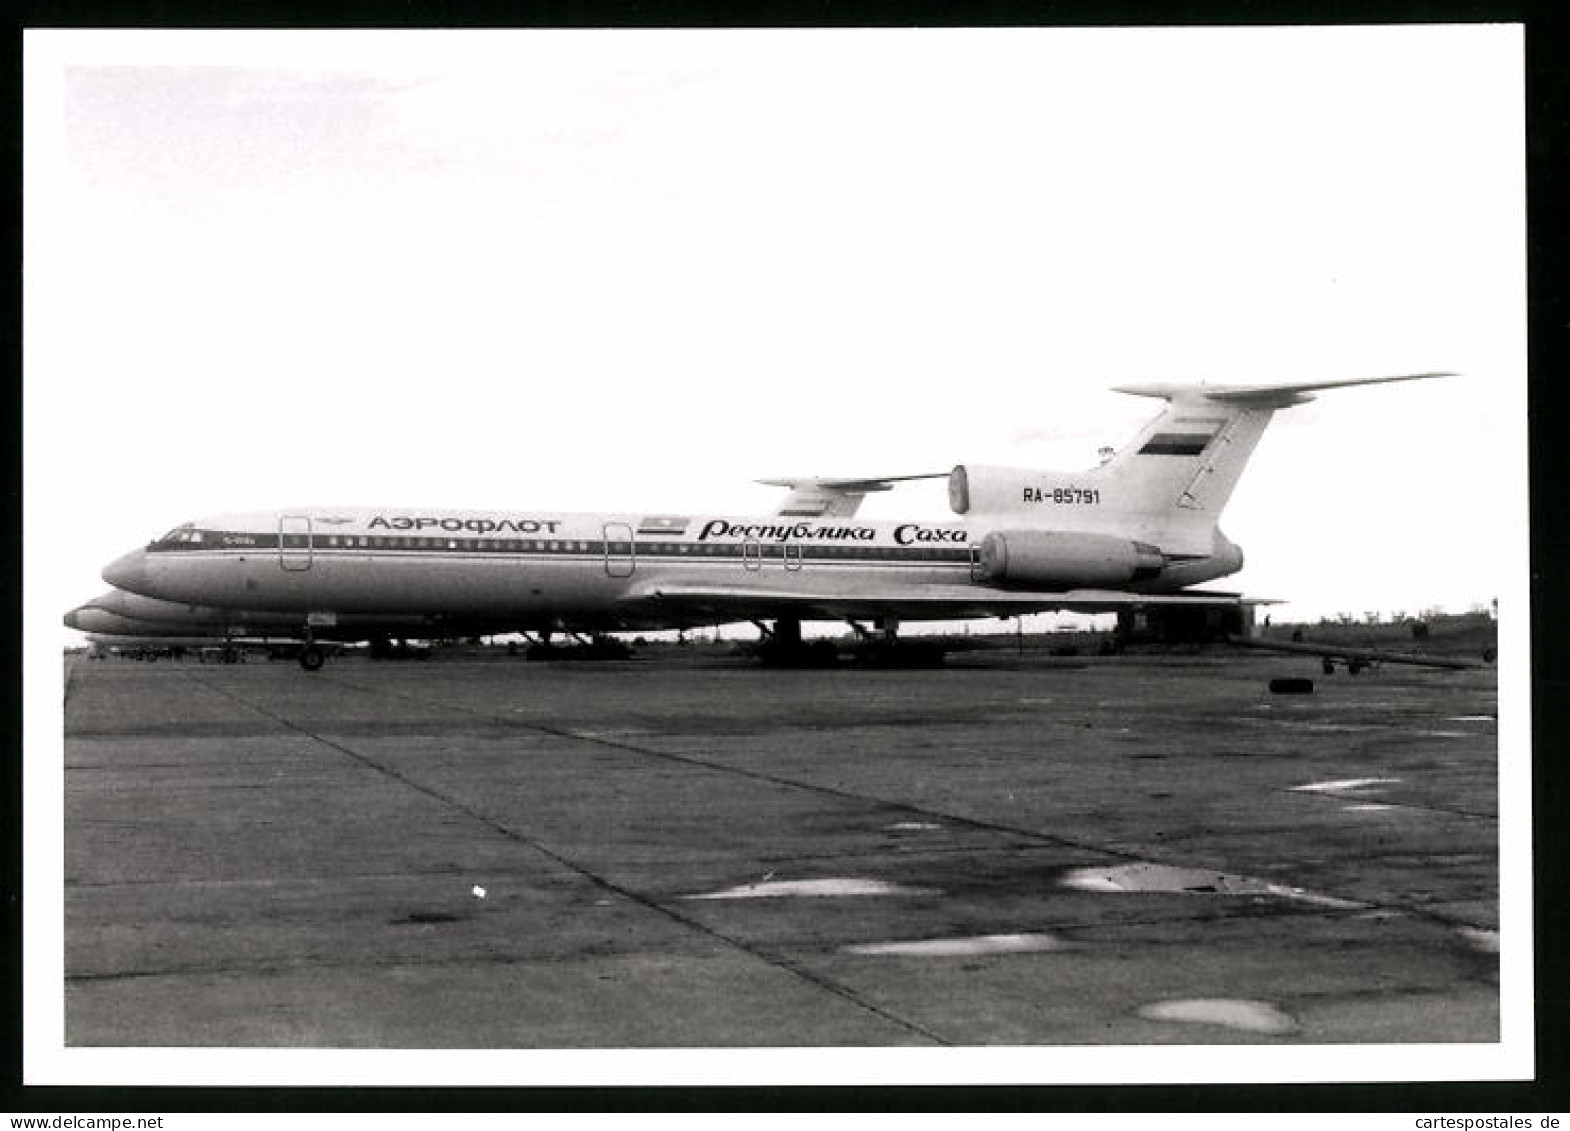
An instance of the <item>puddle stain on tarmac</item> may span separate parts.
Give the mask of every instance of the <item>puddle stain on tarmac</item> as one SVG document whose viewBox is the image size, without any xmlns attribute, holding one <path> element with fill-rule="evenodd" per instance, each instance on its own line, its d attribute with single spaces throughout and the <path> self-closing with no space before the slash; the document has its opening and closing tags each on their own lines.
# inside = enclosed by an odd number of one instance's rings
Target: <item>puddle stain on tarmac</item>
<svg viewBox="0 0 1570 1131">
<path fill-rule="evenodd" d="M 1293 792 L 1303 792 L 1344 794 L 1363 792 L 1375 786 L 1400 783 L 1401 779 L 1391 778 L 1356 778 L 1318 782 L 1292 787 Z"/>
<path fill-rule="evenodd" d="M 935 889 L 901 885 L 865 878 L 825 878 L 823 879 L 762 882 L 742 885 L 711 893 L 688 895 L 685 899 L 702 900 L 803 897 L 807 898 L 877 896 L 907 896 L 935 894 Z"/>
<path fill-rule="evenodd" d="M 1312 893 L 1303 889 L 1249 877 L 1202 869 L 1186 868 L 1149 863 L 1073 869 L 1060 880 L 1064 886 L 1083 891 L 1118 893 L 1170 893 L 1233 896 L 1262 896 L 1287 899 L 1335 909 L 1358 910 L 1366 908 L 1368 904 Z"/>
<path fill-rule="evenodd" d="M 1280 1034 L 1295 1031 L 1298 1026 L 1292 1017 L 1266 1002 L 1244 999 L 1188 999 L 1157 1002 L 1139 1008 L 1140 1016 L 1153 1020 L 1182 1023 L 1212 1025 L 1250 1032 Z"/>
<path fill-rule="evenodd" d="M 1049 952 L 1075 949 L 1073 944 L 1046 933 L 1015 933 L 939 939 L 928 939 L 851 945 L 840 948 L 845 952 L 861 955 L 916 957 L 966 957 L 982 955 Z"/>
<path fill-rule="evenodd" d="M 1488 953 L 1499 954 L 1499 931 L 1472 927 L 1460 927 L 1457 932 L 1477 949 Z"/>
</svg>

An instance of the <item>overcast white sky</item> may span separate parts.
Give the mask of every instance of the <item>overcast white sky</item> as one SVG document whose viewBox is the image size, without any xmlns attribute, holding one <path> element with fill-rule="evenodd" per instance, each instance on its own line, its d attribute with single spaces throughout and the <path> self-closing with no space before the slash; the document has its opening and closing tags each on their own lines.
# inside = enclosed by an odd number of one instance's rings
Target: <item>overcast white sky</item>
<svg viewBox="0 0 1570 1131">
<path fill-rule="evenodd" d="M 789 474 L 910 474 L 966 461 L 1074 468 L 1130 437 L 1157 404 L 1106 391 L 1120 381 L 1161 377 L 1261 382 L 1456 369 L 1451 381 L 1336 392 L 1276 418 L 1222 523 L 1249 561 L 1227 586 L 1292 602 L 1278 617 L 1482 604 L 1526 577 L 1523 93 L 1519 28 L 1476 27 L 743 32 L 26 33 L 25 280 L 26 601 L 54 618 L 103 591 L 102 564 L 181 521 L 227 511 L 321 502 L 545 510 L 768 511 L 779 493 L 751 480 Z M 941 482 L 869 499 L 867 515 L 947 516 Z"/>
</svg>

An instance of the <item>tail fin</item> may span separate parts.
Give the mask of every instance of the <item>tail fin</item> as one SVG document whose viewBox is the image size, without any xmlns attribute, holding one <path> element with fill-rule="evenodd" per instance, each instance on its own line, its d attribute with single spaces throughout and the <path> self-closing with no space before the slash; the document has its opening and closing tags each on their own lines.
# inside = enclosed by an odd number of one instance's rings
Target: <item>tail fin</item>
<svg viewBox="0 0 1570 1131">
<path fill-rule="evenodd" d="M 1138 538 L 1169 548 L 1210 546 L 1218 519 L 1275 410 L 1311 401 L 1313 392 L 1342 387 L 1454 375 L 1442 372 L 1279 385 L 1219 385 L 1176 383 L 1149 383 L 1118 386 L 1116 391 L 1165 399 L 1168 406 L 1127 445 L 1098 468 L 1075 474 L 974 467 L 957 467 L 951 478 L 951 502 L 958 513 L 1027 515 L 1048 527 L 1094 531 L 1139 531 Z"/>
<path fill-rule="evenodd" d="M 1100 471 L 1109 479 L 1120 479 L 1129 503 L 1139 510 L 1156 513 L 1174 507 L 1209 515 L 1212 521 L 1219 517 L 1275 410 L 1312 401 L 1314 392 L 1335 388 L 1454 375 L 1441 372 L 1282 385 L 1135 384 L 1116 387 L 1115 391 L 1167 399 L 1169 406 Z"/>
</svg>

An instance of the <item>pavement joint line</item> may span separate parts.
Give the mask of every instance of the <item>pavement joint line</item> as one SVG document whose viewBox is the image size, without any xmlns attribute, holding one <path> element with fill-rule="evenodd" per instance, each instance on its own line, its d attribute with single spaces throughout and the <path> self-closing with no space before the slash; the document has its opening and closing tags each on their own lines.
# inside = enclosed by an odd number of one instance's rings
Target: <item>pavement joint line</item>
<svg viewBox="0 0 1570 1131">
<path fill-rule="evenodd" d="M 541 961 L 533 955 L 483 955 L 472 953 L 458 958 L 386 958 L 369 961 L 322 961 L 306 960 L 289 963 L 227 963 L 222 966 L 173 966 L 167 969 L 136 969 L 132 971 L 87 971 L 80 974 L 66 974 L 66 982 L 126 982 L 137 979 L 156 979 L 160 977 L 202 977 L 227 974 L 294 974 L 301 971 L 328 971 L 336 969 L 442 969 L 448 966 L 470 966 L 475 963 L 490 966 L 524 966 Z"/>
<path fill-rule="evenodd" d="M 1016 835 L 1038 843 L 1100 854 L 1137 863 L 1168 863 L 1150 853 L 1109 847 L 995 822 L 984 821 L 903 802 L 890 801 L 831 787 L 714 762 L 696 756 L 653 749 L 611 737 L 585 734 L 507 715 L 500 715 L 455 703 L 334 679 L 337 685 L 369 694 L 426 705 L 443 707 L 556 737 L 711 770 L 859 803 L 874 805 L 989 832 Z M 1373 908 L 1397 910 L 1428 921 L 1443 922 L 1418 908 L 1404 903 L 1382 903 L 1357 900 Z"/>
<path fill-rule="evenodd" d="M 77 683 L 80 660 L 68 660 L 64 688 L 62 698 L 62 709 L 69 705 Z"/>
<path fill-rule="evenodd" d="M 1377 802 L 1388 807 L 1477 819 L 1498 821 L 1498 814 L 1473 811 L 1459 808 L 1439 806 L 1430 806 L 1390 800 L 1380 794 L 1371 793 L 1367 794 L 1327 792 L 1308 795 L 1332 802 L 1346 802 L 1355 800 L 1360 798 Z M 1303 795 L 1302 787 L 1272 787 L 1273 792 Z"/>
<path fill-rule="evenodd" d="M 91 772 L 126 772 L 150 769 L 188 769 L 190 764 L 177 762 L 169 763 L 150 762 L 146 763 L 119 763 L 112 765 L 85 763 L 68 763 L 63 764 L 63 770 L 82 773 Z M 68 737 L 77 738 L 76 734 Z"/>
<path fill-rule="evenodd" d="M 327 875 L 292 875 L 284 877 L 201 878 L 76 881 L 69 886 L 80 890 L 169 886 L 173 887 L 286 886 L 348 882 L 367 882 L 449 877 L 468 877 L 471 870 L 452 870 L 367 873 L 335 873 Z M 487 875 L 494 876 L 530 875 L 526 870 L 487 869 Z"/>
<path fill-rule="evenodd" d="M 1141 864 L 1169 864 L 1147 851 L 1133 851 L 1099 845 L 996 822 L 982 822 L 974 818 L 897 801 L 889 801 L 832 787 L 737 767 L 687 754 L 653 749 L 607 735 L 586 734 L 510 715 L 500 715 L 456 702 L 354 683 L 349 680 L 333 679 L 335 684 L 354 691 L 434 707 L 442 707 L 511 726 L 573 741 L 578 741 L 655 759 L 661 759 L 761 781 L 863 804 L 871 804 L 924 817 L 930 817 L 990 833 L 1004 833 L 1060 848 L 1072 848 Z M 1454 927 L 1455 922 L 1423 910 L 1421 903 L 1399 902 L 1371 902 L 1355 900 L 1374 910 L 1398 911 L 1419 920 L 1444 927 Z M 1341 896 L 1341 891 L 1324 893 Z M 1345 895 L 1345 899 L 1353 899 L 1352 895 Z M 1186 863 L 1173 867 L 1187 867 Z"/>
<path fill-rule="evenodd" d="M 505 715 L 498 715 L 464 705 L 371 687 L 336 679 L 338 685 L 371 694 L 423 704 L 445 707 L 478 717 L 509 724 L 516 729 L 531 730 L 558 738 L 597 745 L 610 749 L 697 767 L 711 771 L 819 794 L 864 805 L 869 804 L 904 813 L 947 821 L 991 833 L 1005 833 L 1024 837 L 1035 842 L 1099 853 L 1133 861 L 1146 861 L 1148 857 L 1000 823 L 983 821 L 905 802 L 891 801 L 833 787 L 715 762 L 693 755 L 655 749 L 608 736 L 584 733 Z"/>
<path fill-rule="evenodd" d="M 238 694 L 207 682 L 192 673 L 187 678 L 287 728 L 346 756 L 365 767 L 460 812 L 506 838 L 532 850 L 609 891 L 677 923 L 794 976 L 885 1021 L 942 1047 L 952 1043 L 938 1034 L 864 999 L 852 990 L 778 954 L 774 954 L 726 934 L 677 909 L 628 889 L 547 847 L 543 843 L 501 823 L 470 806 L 342 744 L 312 732 Z M 338 680 L 339 685 L 365 691 L 363 687 Z"/>
<path fill-rule="evenodd" d="M 339 968 L 352 969 L 368 966 L 385 969 L 406 967 L 437 968 L 454 964 L 454 960 L 398 957 L 367 962 L 362 960 L 351 962 L 314 961 L 243 963 L 228 963 L 216 966 L 187 966 L 106 972 L 82 972 L 65 975 L 66 981 L 108 981 L 139 978 L 194 976 L 239 973 L 287 973 L 296 971 Z M 1206 924 L 1235 917 L 1219 909 L 1213 914 L 1197 918 L 1188 914 L 1153 915 L 1132 919 L 1119 919 L 1116 928 Z M 1110 928 L 1107 923 L 1095 919 L 1065 923 L 1026 924 L 1017 930 L 1059 934 L 1092 933 Z M 483 954 L 463 955 L 462 962 L 481 962 L 494 965 L 520 965 L 537 960 L 528 956 Z M 1285 912 L 1290 915 L 1309 915 L 1314 913 L 1306 909 L 1291 908 Z M 987 927 L 980 925 L 964 929 L 974 934 L 986 933 Z"/>
<path fill-rule="evenodd" d="M 467 953 L 453 958 L 419 958 L 413 956 L 372 960 L 338 961 L 329 960 L 267 961 L 260 963 L 224 963 L 219 966 L 171 966 L 165 969 L 128 969 L 124 971 L 89 971 L 66 975 L 66 982 L 126 982 L 137 979 L 156 979 L 160 977 L 202 977 L 225 974 L 296 974 L 301 971 L 329 971 L 333 969 L 441 969 L 451 966 L 525 966 L 540 963 L 540 955 L 496 955 L 492 953 Z M 556 963 L 560 958 L 546 958 L 546 963 Z M 935 1041 L 948 1043 L 928 1034 L 923 1034 Z"/>
<path fill-rule="evenodd" d="M 693 755 L 652 749 L 615 737 L 590 734 L 487 711 L 459 703 L 370 686 L 343 679 L 331 679 L 336 686 L 389 699 L 442 708 L 505 724 L 508 728 L 532 731 L 565 740 L 578 742 L 815 793 L 861 804 L 869 804 L 988 832 L 1015 835 L 1040 844 L 1070 848 L 1137 863 L 1166 864 L 1166 860 L 1147 852 L 1114 848 L 995 822 L 990 822 L 901 802 L 890 801 L 831 787 L 715 762 Z M 626 897 L 655 908 L 686 924 L 688 920 L 679 913 L 617 887 L 521 836 L 494 824 L 490 819 L 372 762 L 255 704 L 212 685 L 192 673 L 191 678 L 219 694 L 227 695 L 291 729 L 335 748 L 426 793 L 458 807 L 512 838 L 521 840 L 569 868 Z M 1460 925 L 1488 926 L 1462 922 L 1433 913 L 1418 902 L 1357 900 L 1365 909 L 1394 911 L 1447 930 Z M 775 960 L 700 924 L 692 925 L 769 961 Z M 1331 909 L 1294 909 L 1293 915 L 1347 915 Z M 809 973 L 801 976 L 816 981 Z"/>
</svg>

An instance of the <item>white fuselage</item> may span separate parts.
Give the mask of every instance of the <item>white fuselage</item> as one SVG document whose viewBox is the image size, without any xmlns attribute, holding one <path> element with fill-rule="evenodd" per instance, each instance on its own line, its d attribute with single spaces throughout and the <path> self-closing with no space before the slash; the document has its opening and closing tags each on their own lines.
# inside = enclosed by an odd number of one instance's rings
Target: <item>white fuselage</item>
<svg viewBox="0 0 1570 1131">
<path fill-rule="evenodd" d="M 435 614 L 456 618 L 484 618 L 498 630 L 559 627 L 658 628 L 703 622 L 704 617 L 646 608 L 627 597 L 655 583 L 674 582 L 714 586 L 765 584 L 773 590 L 809 593 L 915 593 L 928 586 L 982 586 L 976 575 L 976 544 L 992 525 L 975 521 L 871 520 L 849 517 L 591 514 L 376 508 L 302 508 L 200 520 L 116 561 L 103 574 L 112 585 L 148 596 L 209 606 L 325 617 L 341 614 Z M 1236 570 L 1237 562 L 1217 558 L 1178 564 L 1158 578 L 1125 589 L 1163 594 Z"/>
</svg>

